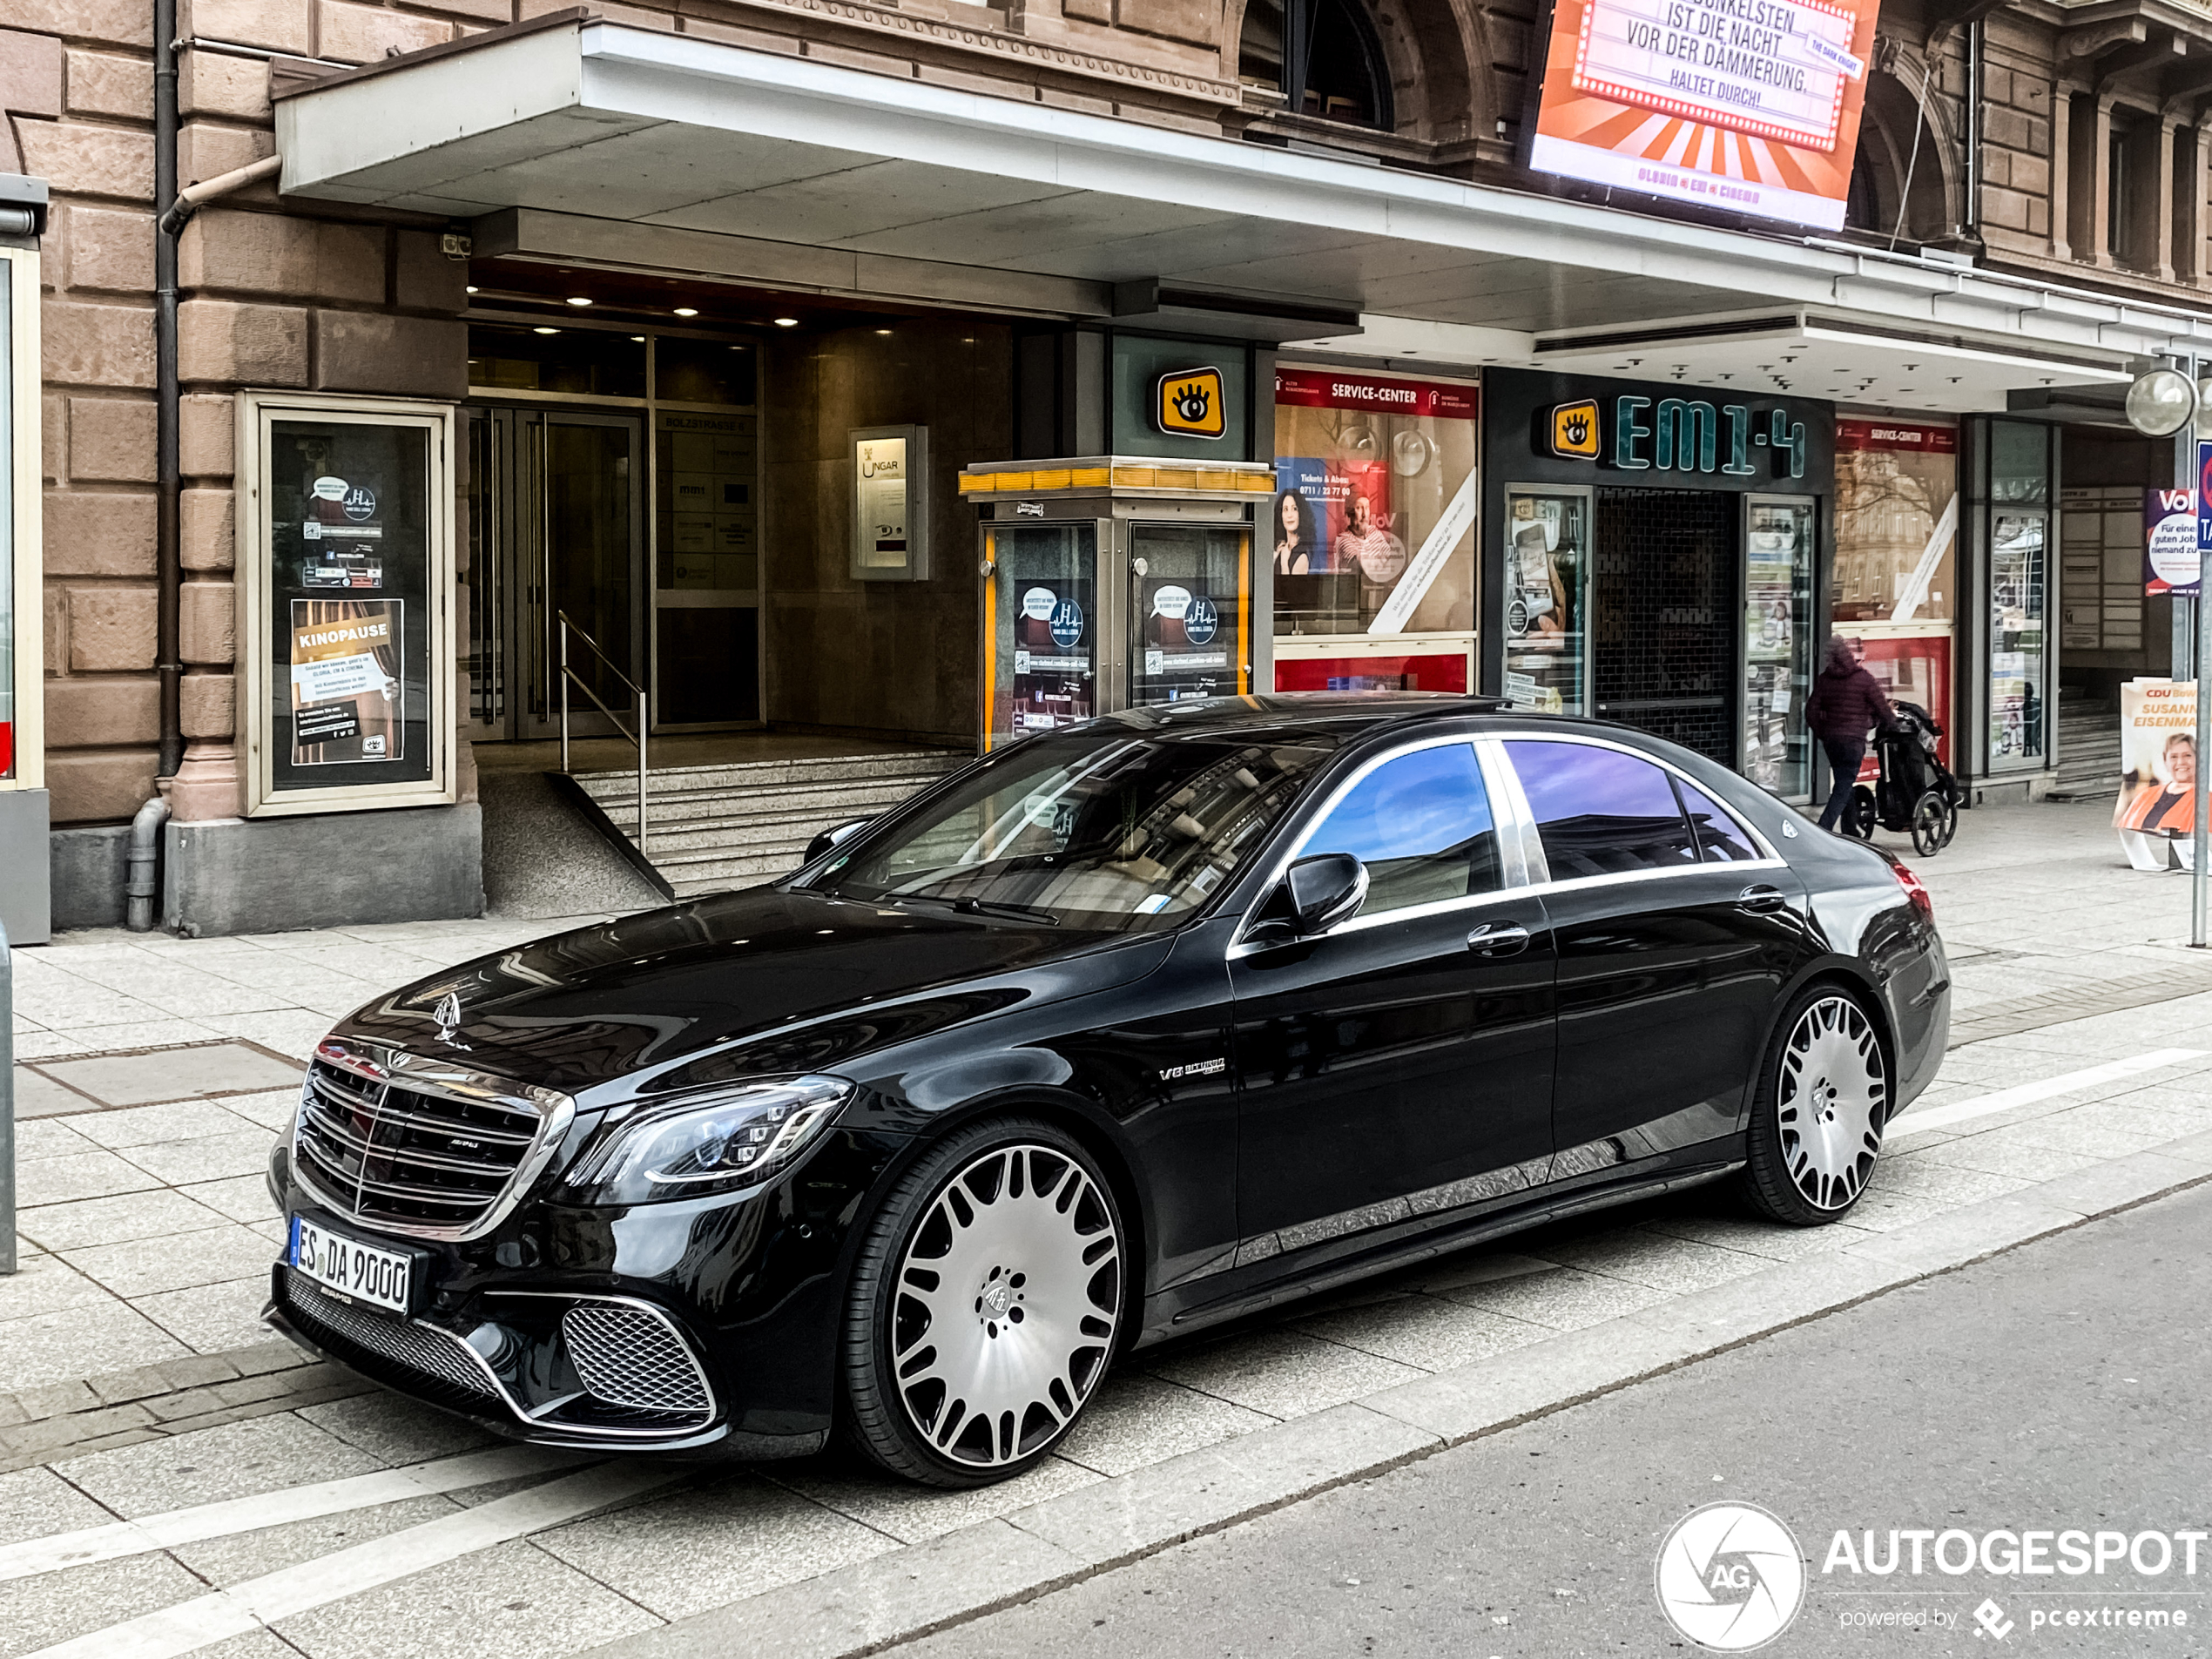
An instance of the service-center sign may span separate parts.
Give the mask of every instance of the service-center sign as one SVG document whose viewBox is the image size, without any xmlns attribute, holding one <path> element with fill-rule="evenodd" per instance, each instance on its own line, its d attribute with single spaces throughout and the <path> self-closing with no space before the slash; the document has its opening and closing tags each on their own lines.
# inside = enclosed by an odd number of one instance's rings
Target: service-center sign
<svg viewBox="0 0 2212 1659">
<path fill-rule="evenodd" d="M 1842 227 L 1879 0 L 1558 0 L 1531 163 L 1537 170 L 1747 215 L 1831 229 Z"/>
</svg>

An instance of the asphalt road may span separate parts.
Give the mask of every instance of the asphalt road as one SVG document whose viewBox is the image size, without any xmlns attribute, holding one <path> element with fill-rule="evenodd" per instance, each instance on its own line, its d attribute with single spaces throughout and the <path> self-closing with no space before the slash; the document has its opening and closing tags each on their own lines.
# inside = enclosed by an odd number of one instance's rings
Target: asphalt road
<svg viewBox="0 0 2212 1659">
<path fill-rule="evenodd" d="M 905 1659 L 1061 1655 L 1575 1656 L 1695 1653 L 1662 1616 L 1654 1583 L 1661 1541 L 1691 1510 L 1722 1500 L 1764 1507 L 1791 1527 L 1806 1561 L 1801 1610 L 1764 1652 L 1776 1656 L 2212 1654 L 2212 1541 L 2195 1543 L 2197 1575 L 2186 1575 L 2184 1531 L 2212 1531 L 2212 1187 L 2201 1187 L 1917 1285 L 1635 1386 L 1197 1541 L 1042 1599 L 895 1649 Z M 2082 1531 L 2089 1573 L 2001 1574 L 2009 1546 L 1992 1530 Z M 1973 1541 L 1927 1539 L 1917 1576 L 1906 1538 L 1898 1571 L 1883 1577 L 1828 1566 L 1838 1528 L 1885 1556 L 1889 1532 L 1959 1529 Z M 2164 1574 L 2140 1573 L 2124 1554 L 2094 1571 L 2100 1531 L 2152 1566 L 2170 1548 Z M 1937 1548 L 1956 1567 L 1970 1548 L 1986 1554 L 1955 1577 L 1936 1567 Z M 2036 1559 L 2075 1561 L 2057 1538 Z M 1993 1602 L 1989 1631 L 1973 1615 Z"/>
</svg>

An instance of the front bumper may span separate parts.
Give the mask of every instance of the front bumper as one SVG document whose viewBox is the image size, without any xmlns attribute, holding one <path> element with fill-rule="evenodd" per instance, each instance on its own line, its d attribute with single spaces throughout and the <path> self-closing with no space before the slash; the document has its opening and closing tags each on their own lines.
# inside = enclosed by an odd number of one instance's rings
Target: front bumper
<svg viewBox="0 0 2212 1659">
<path fill-rule="evenodd" d="M 597 1211 L 525 1199 L 487 1237 L 457 1244 L 401 1237 L 334 1212 L 292 1177 L 282 1147 L 272 1157 L 268 1182 L 281 1212 L 307 1216 L 328 1230 L 417 1254 L 414 1310 L 405 1316 L 330 1294 L 279 1259 L 263 1318 L 300 1345 L 389 1387 L 512 1439 L 597 1451 L 761 1459 L 812 1454 L 826 1443 L 835 1416 L 843 1285 L 853 1225 L 894 1147 L 893 1139 L 835 1132 L 794 1172 L 742 1197 Z"/>
</svg>

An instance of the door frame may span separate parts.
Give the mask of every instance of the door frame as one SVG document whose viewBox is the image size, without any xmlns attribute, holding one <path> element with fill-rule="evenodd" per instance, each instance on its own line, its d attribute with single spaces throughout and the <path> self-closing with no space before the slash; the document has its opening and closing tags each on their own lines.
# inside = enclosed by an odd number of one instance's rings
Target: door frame
<svg viewBox="0 0 2212 1659">
<path fill-rule="evenodd" d="M 650 480 L 644 410 L 595 408 L 542 401 L 472 400 L 462 411 L 471 424 L 471 461 L 477 459 L 474 438 L 480 420 L 488 436 L 482 461 L 492 469 L 489 481 L 471 480 L 472 512 L 489 513 L 490 523 L 471 528 L 470 601 L 484 616 L 471 615 L 471 637 L 493 640 L 496 713 L 481 718 L 475 714 L 486 693 L 472 686 L 469 735 L 472 740 L 544 740 L 559 736 L 556 630 L 548 595 L 550 577 L 547 516 L 546 432 L 550 424 L 628 428 L 631 437 L 628 514 L 630 614 L 628 647 L 632 678 L 648 682 L 651 631 L 644 618 L 651 572 L 642 495 Z M 587 699 L 571 698 L 571 733 L 586 737 L 614 735 L 614 725 Z"/>
</svg>

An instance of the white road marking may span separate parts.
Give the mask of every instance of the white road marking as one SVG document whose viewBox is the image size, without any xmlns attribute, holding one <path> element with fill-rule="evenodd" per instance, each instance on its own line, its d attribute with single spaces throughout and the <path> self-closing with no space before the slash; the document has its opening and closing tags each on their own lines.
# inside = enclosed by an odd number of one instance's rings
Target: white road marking
<svg viewBox="0 0 2212 1659">
<path fill-rule="evenodd" d="M 162 1514 L 0 1547 L 0 1582 L 193 1542 L 428 1495 L 553 1472 L 583 1460 L 582 1454 L 538 1447 L 509 1447 Z"/>
<path fill-rule="evenodd" d="M 157 1612 L 46 1648 L 24 1659 L 172 1659 L 483 1549 L 576 1519 L 683 1478 L 687 1470 L 662 1462 L 636 1460 L 597 1466 L 529 1489 L 240 1583 Z"/>
<path fill-rule="evenodd" d="M 2081 1089 L 2139 1075 L 2202 1055 L 2204 1051 L 2182 1049 L 2166 1049 L 1925 1109 L 1909 1109 L 1896 1120 L 1903 1134 L 1946 1127 Z"/>
</svg>

